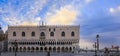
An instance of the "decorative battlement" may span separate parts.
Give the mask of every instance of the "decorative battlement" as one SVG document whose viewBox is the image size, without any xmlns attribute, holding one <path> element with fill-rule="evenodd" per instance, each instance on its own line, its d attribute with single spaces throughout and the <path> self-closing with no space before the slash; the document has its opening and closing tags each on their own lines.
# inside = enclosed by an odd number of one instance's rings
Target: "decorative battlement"
<svg viewBox="0 0 120 56">
<path fill-rule="evenodd" d="M 8 28 L 14 27 L 18 28 L 16 27 L 20 28 L 18 27 L 40 27 L 44 26 L 49 27 L 80 27 L 80 25 L 17 25 L 11 26 L 13 25 L 10 26 L 9 24 Z"/>
</svg>

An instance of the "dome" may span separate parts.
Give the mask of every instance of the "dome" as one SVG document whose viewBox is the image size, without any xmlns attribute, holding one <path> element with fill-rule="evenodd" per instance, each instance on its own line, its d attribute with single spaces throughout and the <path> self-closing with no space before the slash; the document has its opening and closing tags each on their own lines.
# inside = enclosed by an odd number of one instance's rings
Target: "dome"
<svg viewBox="0 0 120 56">
<path fill-rule="evenodd" d="M 3 30 L 2 30 L 0 26 L 0 34 L 4 34 Z"/>
</svg>

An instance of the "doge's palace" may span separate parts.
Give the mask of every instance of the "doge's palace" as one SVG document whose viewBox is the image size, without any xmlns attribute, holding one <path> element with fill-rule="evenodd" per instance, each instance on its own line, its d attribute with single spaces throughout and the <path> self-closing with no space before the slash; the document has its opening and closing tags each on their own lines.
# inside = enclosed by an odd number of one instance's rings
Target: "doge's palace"
<svg viewBox="0 0 120 56">
<path fill-rule="evenodd" d="M 17 51 L 22 52 L 37 51 L 43 51 L 41 52 L 45 51 L 58 52 L 71 52 L 75 51 L 75 50 L 79 44 L 79 38 L 80 38 L 79 34 L 80 26 L 78 25 L 41 25 L 37 26 L 8 26 L 7 35 L 8 33 L 8 51 L 13 52 L 11 51 L 15 51 L 16 48 L 17 48 Z M 17 43 L 17 47 L 15 45 L 15 43 Z"/>
</svg>

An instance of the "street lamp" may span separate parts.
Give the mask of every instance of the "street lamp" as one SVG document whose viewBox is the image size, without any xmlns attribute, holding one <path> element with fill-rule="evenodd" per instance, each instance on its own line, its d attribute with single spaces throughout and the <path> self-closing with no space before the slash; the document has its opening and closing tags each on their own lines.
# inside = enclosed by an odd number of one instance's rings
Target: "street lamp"
<svg viewBox="0 0 120 56">
<path fill-rule="evenodd" d="M 18 40 L 16 40 L 14 41 L 15 51 L 15 56 L 17 56 L 17 53 L 16 55 L 18 45 L 16 41 Z"/>
<path fill-rule="evenodd" d="M 50 51 L 47 51 L 47 56 L 50 56 Z"/>
<path fill-rule="evenodd" d="M 2 45 L 0 45 L 0 56 L 1 56 L 2 49 Z"/>
</svg>

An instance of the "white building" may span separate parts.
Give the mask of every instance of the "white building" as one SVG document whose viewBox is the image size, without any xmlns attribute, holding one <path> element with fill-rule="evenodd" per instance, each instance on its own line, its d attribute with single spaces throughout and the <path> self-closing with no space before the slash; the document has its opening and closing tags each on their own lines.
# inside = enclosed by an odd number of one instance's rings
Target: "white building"
<svg viewBox="0 0 120 56">
<path fill-rule="evenodd" d="M 26 51 L 24 52 L 33 51 L 46 51 L 61 52 L 70 52 L 74 51 L 79 44 L 79 37 L 80 39 L 79 32 L 80 26 L 70 25 L 64 25 L 66 26 L 62 25 L 63 26 L 59 25 L 60 26 L 56 25 L 42 25 L 38 26 L 8 26 L 8 32 L 7 30 L 8 38 L 8 51 L 15 51 L 16 46 L 17 46 L 17 51 Z M 15 46 L 14 42 L 15 43 L 17 43 L 17 45 Z"/>
</svg>

